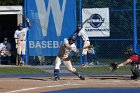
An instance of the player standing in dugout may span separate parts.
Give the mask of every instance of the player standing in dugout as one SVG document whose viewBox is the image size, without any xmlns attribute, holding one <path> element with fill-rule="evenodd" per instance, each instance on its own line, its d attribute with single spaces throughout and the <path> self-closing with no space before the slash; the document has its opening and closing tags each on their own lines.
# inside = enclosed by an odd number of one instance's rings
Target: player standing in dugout
<svg viewBox="0 0 140 93">
<path fill-rule="evenodd" d="M 23 24 L 21 22 L 19 25 L 17 30 L 15 31 L 14 36 L 17 50 L 19 65 L 21 66 L 25 64 L 25 59 L 26 45 L 26 38 L 27 30 L 28 32 L 31 25 L 30 22 L 28 18 L 26 18 L 27 27 L 25 28 L 23 28 Z"/>
</svg>

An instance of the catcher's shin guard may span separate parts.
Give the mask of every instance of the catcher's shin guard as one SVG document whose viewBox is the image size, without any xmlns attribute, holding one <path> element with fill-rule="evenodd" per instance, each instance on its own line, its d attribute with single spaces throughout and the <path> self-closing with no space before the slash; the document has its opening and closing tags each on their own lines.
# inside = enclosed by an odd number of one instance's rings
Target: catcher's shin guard
<svg viewBox="0 0 140 93">
<path fill-rule="evenodd" d="M 131 69 L 132 73 L 134 77 L 140 77 L 140 72 L 139 65 L 137 64 L 132 64 L 134 65 L 130 65 L 132 66 Z"/>
<path fill-rule="evenodd" d="M 60 80 L 59 71 L 59 69 L 54 69 L 54 76 L 55 80 Z"/>
</svg>

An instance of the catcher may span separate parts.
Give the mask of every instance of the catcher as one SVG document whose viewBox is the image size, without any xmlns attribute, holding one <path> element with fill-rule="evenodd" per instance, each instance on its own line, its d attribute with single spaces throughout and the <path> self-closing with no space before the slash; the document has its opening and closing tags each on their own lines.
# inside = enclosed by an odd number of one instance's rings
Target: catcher
<svg viewBox="0 0 140 93">
<path fill-rule="evenodd" d="M 69 71 L 78 76 L 81 80 L 85 80 L 85 77 L 84 77 L 78 73 L 74 67 L 72 66 L 71 61 L 68 56 L 71 51 L 75 54 L 76 54 L 76 49 L 77 51 L 75 43 L 74 44 L 75 40 L 75 39 L 72 35 L 68 40 L 66 37 L 60 47 L 59 52 L 55 60 L 54 76 L 54 77 L 56 81 L 59 80 L 60 80 L 59 72 L 60 68 L 61 62 L 62 61 Z"/>
<path fill-rule="evenodd" d="M 140 59 L 138 55 L 138 54 L 133 51 L 133 48 L 129 47 L 128 47 L 125 52 L 125 55 L 129 58 L 127 59 L 123 62 L 117 65 L 115 62 L 115 64 L 111 64 L 112 66 L 112 71 L 114 71 L 118 68 L 122 66 L 127 65 L 129 63 L 131 63 L 131 71 L 133 75 L 132 74 L 131 79 L 138 79 L 140 76 Z"/>
</svg>

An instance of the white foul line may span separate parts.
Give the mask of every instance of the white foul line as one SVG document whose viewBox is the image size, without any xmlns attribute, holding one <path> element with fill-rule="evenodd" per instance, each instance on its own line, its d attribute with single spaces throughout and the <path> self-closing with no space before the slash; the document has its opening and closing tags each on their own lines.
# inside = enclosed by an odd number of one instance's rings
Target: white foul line
<svg viewBox="0 0 140 93">
<path fill-rule="evenodd" d="M 76 85 L 74 86 L 79 85 L 83 85 L 81 84 L 63 84 L 59 85 L 49 86 L 38 87 L 35 87 L 23 89 L 17 90 L 6 92 L 4 93 L 14 93 L 26 91 L 38 89 L 44 88 L 57 87 L 65 86 L 68 85 L 66 86 L 71 85 Z"/>
</svg>

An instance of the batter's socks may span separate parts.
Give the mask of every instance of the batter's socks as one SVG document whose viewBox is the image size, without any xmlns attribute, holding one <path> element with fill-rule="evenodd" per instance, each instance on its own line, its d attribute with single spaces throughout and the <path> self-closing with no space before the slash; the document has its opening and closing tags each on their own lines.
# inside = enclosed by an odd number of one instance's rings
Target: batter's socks
<svg viewBox="0 0 140 93">
<path fill-rule="evenodd" d="M 84 64 L 85 64 L 89 63 L 87 61 L 87 55 L 83 55 L 83 60 Z"/>
<path fill-rule="evenodd" d="M 59 69 L 54 69 L 54 74 L 55 80 L 60 80 L 59 71 Z"/>
<path fill-rule="evenodd" d="M 25 55 L 22 55 L 22 62 L 26 61 L 25 60 Z"/>
</svg>

